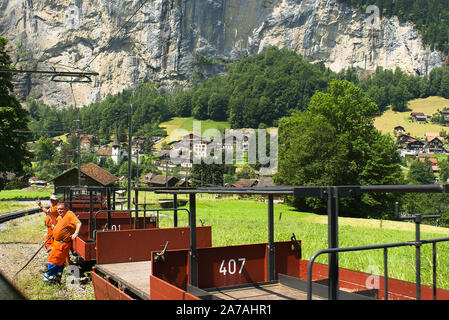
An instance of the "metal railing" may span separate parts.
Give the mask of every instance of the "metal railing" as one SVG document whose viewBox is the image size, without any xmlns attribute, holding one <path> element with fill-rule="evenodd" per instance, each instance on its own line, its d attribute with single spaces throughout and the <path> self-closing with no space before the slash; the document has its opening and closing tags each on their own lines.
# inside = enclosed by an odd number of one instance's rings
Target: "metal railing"
<svg viewBox="0 0 449 320">
<path fill-rule="evenodd" d="M 422 244 L 433 243 L 433 252 L 432 256 L 433 272 L 433 299 L 437 300 L 437 287 L 436 283 L 437 275 L 436 267 L 437 263 L 436 258 L 436 243 L 439 242 L 449 241 L 449 237 L 445 237 L 445 238 L 429 239 L 417 241 L 413 241 L 393 243 L 374 245 L 359 246 L 322 249 L 315 252 L 310 259 L 308 263 L 308 268 L 307 272 L 308 276 L 307 281 L 307 299 L 312 301 L 312 272 L 313 264 L 317 257 L 323 254 L 327 253 L 327 254 L 343 252 L 361 251 L 383 249 L 384 253 L 383 257 L 384 271 L 384 299 L 388 301 L 388 248 L 408 246 L 413 246 L 420 248 Z M 420 276 L 421 278 L 420 268 L 418 267 L 416 271 L 418 281 L 416 284 L 417 300 L 421 299 L 421 291 Z M 416 262 L 419 267 L 419 254 L 416 257 Z"/>
<path fill-rule="evenodd" d="M 138 228 L 137 220 L 139 219 L 138 212 L 144 212 L 143 219 L 143 229 L 147 228 L 146 227 L 146 212 L 156 212 L 156 227 L 159 227 L 159 219 L 160 217 L 159 212 L 168 211 L 173 211 L 173 208 L 166 208 L 162 209 L 143 209 L 121 210 L 110 210 L 106 209 L 97 211 L 94 216 L 93 227 L 91 230 L 91 236 L 90 234 L 91 239 L 96 240 L 96 232 L 99 231 L 96 227 L 97 225 L 96 221 L 98 213 L 106 212 L 108 213 L 107 222 L 107 229 L 103 229 L 100 231 L 107 230 L 111 230 L 111 219 L 110 212 L 119 213 L 129 213 L 134 212 L 136 213 L 135 218 L 135 225 L 137 230 Z M 179 210 L 186 211 L 190 216 L 190 211 L 185 208 L 176 208 Z M 130 227 L 132 224 L 132 217 L 130 213 Z"/>
</svg>

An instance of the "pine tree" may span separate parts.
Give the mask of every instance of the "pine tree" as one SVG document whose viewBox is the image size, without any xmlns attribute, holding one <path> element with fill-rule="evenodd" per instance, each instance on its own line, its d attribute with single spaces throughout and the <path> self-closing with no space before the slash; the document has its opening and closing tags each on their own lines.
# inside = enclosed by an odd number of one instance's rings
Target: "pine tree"
<svg viewBox="0 0 449 320">
<path fill-rule="evenodd" d="M 17 130 L 27 130 L 27 126 L 29 121 L 28 112 L 23 108 L 18 100 L 13 94 L 12 73 L 2 73 L 0 75 L 0 155 L 0 173 L 11 172 L 22 174 L 24 166 L 30 164 L 31 153 L 27 150 L 26 143 L 26 135 L 18 133 Z M 11 60 L 5 49 L 8 40 L 0 36 L 0 69 L 12 69 Z M 0 180 L 0 190 L 3 185 Z"/>
</svg>

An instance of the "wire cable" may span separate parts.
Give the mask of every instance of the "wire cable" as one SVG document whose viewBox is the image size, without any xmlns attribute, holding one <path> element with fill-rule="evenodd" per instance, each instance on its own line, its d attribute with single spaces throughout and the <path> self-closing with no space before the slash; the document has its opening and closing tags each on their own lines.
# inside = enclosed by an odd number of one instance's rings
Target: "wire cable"
<svg viewBox="0 0 449 320">
<path fill-rule="evenodd" d="M 117 35 L 124 29 L 131 20 L 141 9 L 148 1 L 149 0 L 145 0 L 131 16 L 119 29 L 109 40 L 105 46 L 101 48 L 100 49 L 94 56 L 92 60 L 82 69 L 83 71 L 87 69 L 91 64 L 98 56 L 102 51 L 109 47 L 112 42 Z"/>
</svg>

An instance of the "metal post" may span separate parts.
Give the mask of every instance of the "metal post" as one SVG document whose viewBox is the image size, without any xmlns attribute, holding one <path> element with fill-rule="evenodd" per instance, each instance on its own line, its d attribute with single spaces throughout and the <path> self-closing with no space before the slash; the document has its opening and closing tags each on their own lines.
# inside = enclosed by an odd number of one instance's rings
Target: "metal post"
<svg viewBox="0 0 449 320">
<path fill-rule="evenodd" d="M 328 205 L 328 248 L 338 248 L 338 187 L 327 187 Z M 329 253 L 328 263 L 329 287 L 329 300 L 338 300 L 338 283 L 339 279 L 338 262 L 338 253 Z"/>
<path fill-rule="evenodd" d="M 131 179 L 132 175 L 131 170 L 131 157 L 132 159 L 131 152 L 131 147 L 132 137 L 131 139 L 132 133 L 132 104 L 130 104 L 130 106 L 128 116 L 128 123 L 129 129 L 128 136 L 128 210 L 131 210 Z"/>
<path fill-rule="evenodd" d="M 416 246 L 415 252 L 416 250 L 416 299 L 419 300 L 421 299 L 421 267 L 420 246 L 421 246 L 420 239 L 420 230 L 421 218 L 421 214 L 416 214 L 415 217 L 416 243 L 415 248 Z"/>
<path fill-rule="evenodd" d="M 89 234 L 90 240 L 93 239 L 94 226 L 93 225 L 93 216 L 92 218 L 93 212 L 93 199 L 92 190 L 90 190 L 89 193 L 89 208 L 90 206 L 89 213 L 89 222 L 90 236 Z"/>
<path fill-rule="evenodd" d="M 168 187 L 168 160 L 165 160 L 165 186 Z"/>
<path fill-rule="evenodd" d="M 73 210 L 72 205 L 72 198 L 73 200 L 72 195 L 72 189 L 70 189 L 69 192 L 69 209 L 72 211 Z"/>
<path fill-rule="evenodd" d="M 77 128 L 78 134 L 78 186 L 81 186 L 81 152 L 80 145 L 81 135 L 80 124 L 81 120 L 79 118 L 78 123 L 78 130 Z"/>
<path fill-rule="evenodd" d="M 190 208 L 189 220 L 190 232 L 190 245 L 189 268 L 189 281 L 191 285 L 196 286 L 198 285 L 198 259 L 197 254 L 196 231 L 196 203 L 195 194 L 191 193 L 189 196 Z"/>
<path fill-rule="evenodd" d="M 420 232 L 420 226 L 422 219 L 427 218 L 439 218 L 441 215 L 424 215 L 418 214 L 406 216 L 400 216 L 395 206 L 395 211 L 396 217 L 402 220 L 409 220 L 413 219 L 415 223 L 415 258 L 416 280 L 416 299 L 419 300 L 421 299 L 421 258 L 420 249 L 421 245 Z M 421 191 L 423 192 L 427 190 L 435 190 L 435 192 L 447 192 L 443 185 L 427 185 L 423 186 L 412 186 L 408 188 L 413 188 L 417 191 Z M 434 264 L 434 276 L 436 276 L 436 261 L 435 259 Z M 434 300 L 436 295 L 436 291 L 434 289 Z M 435 284 L 435 278 L 434 280 L 434 286 Z"/>
<path fill-rule="evenodd" d="M 384 300 L 388 300 L 388 255 L 387 248 L 384 248 L 384 296 Z"/>
<path fill-rule="evenodd" d="M 107 212 L 107 220 L 108 230 L 111 230 L 112 226 L 111 225 L 111 209 L 110 188 L 108 187 L 106 188 Z"/>
<path fill-rule="evenodd" d="M 177 227 L 178 225 L 178 217 L 177 213 L 178 215 L 177 206 L 177 195 L 175 192 L 173 195 L 173 200 L 174 216 L 174 227 Z"/>
<path fill-rule="evenodd" d="M 113 210 L 117 209 L 116 208 L 116 196 L 115 187 L 113 187 L 113 202 L 112 207 L 113 205 Z"/>
<path fill-rule="evenodd" d="M 137 142 L 136 148 L 137 152 L 136 165 L 136 175 L 135 186 L 138 187 L 139 185 L 139 171 L 138 167 L 139 165 L 139 142 Z"/>
<path fill-rule="evenodd" d="M 139 228 L 138 211 L 138 203 L 139 205 L 138 196 L 138 191 L 136 187 L 135 192 L 135 229 L 137 229 Z M 131 215 L 131 211 L 130 209 L 130 213 Z"/>
<path fill-rule="evenodd" d="M 436 249 L 436 245 L 435 241 L 432 245 L 433 249 L 433 288 L 433 299 L 436 300 L 437 300 L 437 260 Z"/>
<path fill-rule="evenodd" d="M 274 221 L 274 214 L 273 199 L 273 195 L 269 193 L 268 198 L 268 231 L 267 264 L 267 275 L 268 281 L 273 281 L 275 278 L 275 274 L 274 265 L 275 267 L 274 258 Z"/>
<path fill-rule="evenodd" d="M 144 206 L 143 222 L 143 228 L 146 229 L 146 207 L 147 205 L 144 201 L 143 207 Z"/>
</svg>

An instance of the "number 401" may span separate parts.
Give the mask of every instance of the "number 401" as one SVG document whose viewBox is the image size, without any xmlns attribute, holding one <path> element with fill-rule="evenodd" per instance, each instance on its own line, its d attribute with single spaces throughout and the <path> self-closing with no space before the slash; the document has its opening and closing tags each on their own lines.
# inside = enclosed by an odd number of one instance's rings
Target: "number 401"
<svg viewBox="0 0 449 320">
<path fill-rule="evenodd" d="M 226 262 L 225 260 L 222 260 L 219 270 L 219 272 L 226 276 L 227 273 L 231 274 L 231 275 L 236 273 L 237 269 L 237 263 L 235 259 L 229 259 L 227 263 Z M 242 271 L 246 261 L 246 258 L 238 258 L 238 262 L 240 262 L 241 263 L 238 271 L 238 274 L 241 274 Z"/>
</svg>

